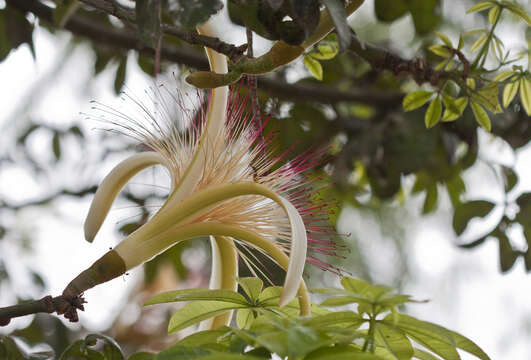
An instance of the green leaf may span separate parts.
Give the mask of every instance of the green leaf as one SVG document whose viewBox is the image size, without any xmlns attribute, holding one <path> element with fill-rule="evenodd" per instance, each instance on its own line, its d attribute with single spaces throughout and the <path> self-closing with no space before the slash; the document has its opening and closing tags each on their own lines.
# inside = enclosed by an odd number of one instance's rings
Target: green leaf
<svg viewBox="0 0 531 360">
<path fill-rule="evenodd" d="M 408 94 L 403 100 L 402 106 L 405 111 L 413 110 L 422 106 L 432 97 L 433 93 L 434 92 L 422 90 L 418 90 Z"/>
<path fill-rule="evenodd" d="M 345 9 L 342 1 L 338 0 L 322 0 L 323 5 L 324 4 L 330 15 L 334 24 L 339 40 L 339 44 L 341 51 L 346 50 L 350 46 L 351 42 L 351 30 L 348 24 Z"/>
<path fill-rule="evenodd" d="M 411 343 L 404 333 L 404 332 L 397 328 L 382 323 L 378 323 L 376 327 L 376 340 L 378 344 L 384 347 L 398 360 L 409 360 L 413 355 L 414 351 Z"/>
<path fill-rule="evenodd" d="M 520 100 L 528 116 L 531 116 L 531 78 L 521 78 L 520 83 Z"/>
<path fill-rule="evenodd" d="M 34 27 L 26 18 L 23 13 L 7 4 L 4 9 L 0 10 L 0 62 L 9 54 L 12 49 L 16 49 L 23 44 L 28 44 L 34 58 L 35 54 L 32 36 Z"/>
<path fill-rule="evenodd" d="M 343 345 L 339 344 L 334 346 L 329 347 L 325 347 L 312 352 L 305 357 L 304 360 L 384 360 L 383 358 L 373 354 L 362 352 L 360 349 L 353 345 Z"/>
<path fill-rule="evenodd" d="M 423 214 L 427 214 L 432 212 L 435 210 L 437 203 L 438 193 L 437 186 L 436 182 L 432 182 L 428 187 L 426 193 L 426 195 L 423 207 Z"/>
<path fill-rule="evenodd" d="M 426 34 L 432 31 L 440 22 L 440 0 L 408 0 L 409 9 L 412 15 L 415 28 L 418 34 Z"/>
<path fill-rule="evenodd" d="M 126 56 L 125 56 L 121 58 L 119 65 L 116 72 L 114 84 L 114 90 L 116 94 L 119 94 L 124 85 L 126 72 L 127 58 Z"/>
<path fill-rule="evenodd" d="M 451 330 L 446 329 L 453 337 L 457 347 L 458 348 L 467 352 L 473 355 L 482 360 L 491 360 L 487 354 L 477 345 L 469 339 L 462 335 L 458 333 Z"/>
<path fill-rule="evenodd" d="M 249 309 L 239 309 L 237 312 L 236 317 L 236 321 L 238 328 L 243 329 L 249 328 L 249 327 L 254 319 L 254 317 L 253 310 Z"/>
<path fill-rule="evenodd" d="M 500 267 L 502 272 L 505 272 L 511 269 L 519 255 L 517 252 L 515 252 L 510 243 L 509 238 L 504 234 L 506 233 L 499 232 L 498 236 L 499 248 L 499 253 Z"/>
<path fill-rule="evenodd" d="M 172 302 L 197 300 L 214 301 L 218 301 L 236 304 L 245 306 L 249 306 L 247 300 L 239 293 L 229 290 L 192 289 L 188 289 L 184 290 L 179 290 L 164 292 L 157 295 L 149 299 L 144 305 L 149 305 Z"/>
<path fill-rule="evenodd" d="M 203 359 L 207 356 L 211 354 L 210 350 L 199 347 L 188 347 L 177 344 L 166 349 L 157 354 L 155 358 L 157 360 L 184 360 Z"/>
<path fill-rule="evenodd" d="M 308 55 L 307 55 L 305 56 L 304 57 L 304 63 L 306 67 L 315 78 L 321 81 L 323 77 L 323 70 L 321 65 L 320 62 Z"/>
<path fill-rule="evenodd" d="M 517 183 L 518 181 L 518 177 L 516 173 L 513 169 L 508 167 L 502 166 L 502 171 L 504 179 L 505 189 L 506 193 L 512 190 Z"/>
<path fill-rule="evenodd" d="M 444 44 L 450 48 L 453 48 L 453 46 L 451 42 L 447 36 L 437 31 L 435 31 L 435 33 L 444 43 Z"/>
<path fill-rule="evenodd" d="M 342 306 L 355 303 L 369 303 L 368 299 L 362 297 L 350 296 L 341 296 L 337 297 L 334 297 L 326 299 L 319 305 L 322 306 L 327 306 L 331 307 L 338 306 Z"/>
<path fill-rule="evenodd" d="M 176 312 L 171 318 L 168 327 L 168 331 L 169 333 L 178 331 L 202 321 L 228 311 L 248 307 L 245 305 L 230 302 L 214 301 L 195 301 L 187 304 Z"/>
<path fill-rule="evenodd" d="M 7 336 L 0 335 L 0 359 L 19 360 L 25 360 L 25 354 L 11 338 Z"/>
<path fill-rule="evenodd" d="M 137 27 L 141 41 L 152 48 L 156 48 L 161 35 L 160 10 L 160 0 L 136 0 L 135 4 L 135 8 Z"/>
<path fill-rule="evenodd" d="M 199 1 L 177 0 L 172 4 L 174 7 L 171 12 L 172 18 L 175 22 L 177 26 L 193 29 L 198 25 L 205 22 L 213 15 L 223 8 L 223 3 L 218 0 L 205 0 Z"/>
<path fill-rule="evenodd" d="M 432 45 L 427 48 L 431 51 L 431 52 L 441 57 L 446 58 L 450 57 L 452 54 L 452 52 L 443 45 Z"/>
<path fill-rule="evenodd" d="M 493 82 L 485 86 L 478 91 L 473 93 L 472 96 L 474 101 L 480 104 L 494 114 L 502 112 L 499 102 L 498 94 L 499 92 L 499 88 L 497 83 Z"/>
<path fill-rule="evenodd" d="M 488 36 L 489 35 L 485 34 L 481 36 L 480 36 L 473 44 L 470 49 L 470 51 L 474 52 L 475 51 L 482 47 L 484 45 L 488 38 Z"/>
<path fill-rule="evenodd" d="M 156 359 L 156 355 L 155 353 L 143 352 L 139 352 L 134 354 L 133 354 L 127 359 L 130 360 L 154 360 Z"/>
<path fill-rule="evenodd" d="M 494 6 L 496 7 L 491 8 L 488 13 L 488 19 L 490 23 L 490 24 L 494 24 L 497 21 L 500 14 L 501 10 L 499 6 Z"/>
<path fill-rule="evenodd" d="M 248 277 L 244 278 L 239 278 L 238 281 L 239 284 L 251 300 L 251 301 L 256 302 L 261 292 L 262 292 L 263 284 L 262 280 L 256 277 Z"/>
<path fill-rule="evenodd" d="M 470 13 L 482 11 L 486 10 L 490 8 L 495 5 L 490 1 L 484 1 L 479 3 L 478 3 L 473 6 L 467 10 L 466 14 Z"/>
<path fill-rule="evenodd" d="M 517 93 L 519 85 L 519 81 L 514 81 L 506 84 L 503 91 L 502 98 L 503 105 L 506 109 L 507 108 L 514 98 Z"/>
<path fill-rule="evenodd" d="M 416 348 L 414 348 L 414 357 L 415 359 L 424 360 L 439 360 L 441 359 L 437 357 L 426 351 Z"/>
<path fill-rule="evenodd" d="M 60 136 L 61 135 L 57 132 L 54 132 L 54 134 L 52 140 L 52 148 L 55 158 L 56 162 L 57 161 L 60 159 L 61 155 Z"/>
<path fill-rule="evenodd" d="M 314 328 L 319 328 L 331 326 L 345 325 L 357 327 L 362 324 L 365 320 L 358 315 L 357 313 L 349 311 L 339 311 L 326 314 L 315 316 L 308 319 L 303 319 L 302 323 L 306 326 Z"/>
<path fill-rule="evenodd" d="M 446 122 L 454 121 L 462 115 L 465 109 L 468 104 L 468 97 L 461 97 L 456 99 L 452 99 L 453 106 L 447 106 L 448 97 L 444 95 L 443 100 L 446 107 L 441 121 Z M 457 109 L 457 112 L 453 111 Z"/>
<path fill-rule="evenodd" d="M 439 97 L 436 97 L 430 104 L 426 112 L 425 117 L 425 124 L 426 128 L 431 128 L 437 124 L 440 121 L 442 112 L 442 105 L 441 101 Z"/>
<path fill-rule="evenodd" d="M 227 347 L 229 343 L 229 338 L 227 335 L 231 333 L 232 329 L 227 326 L 222 326 L 218 328 L 213 330 L 208 330 L 196 332 L 184 338 L 177 343 L 177 345 L 189 347 L 203 347 L 207 345 L 216 344 Z"/>
<path fill-rule="evenodd" d="M 371 284 L 362 280 L 347 276 L 346 276 L 341 279 L 341 284 L 344 288 L 344 289 L 356 294 L 364 295 L 369 291 L 372 286 Z"/>
<path fill-rule="evenodd" d="M 387 1 L 389 0 L 375 0 L 375 9 L 376 17 L 381 21 L 387 22 L 391 22 L 399 18 L 405 14 L 408 10 L 407 1 L 401 0 Z"/>
<path fill-rule="evenodd" d="M 328 41 L 321 41 L 317 46 L 310 54 L 312 57 L 318 60 L 329 60 L 334 58 L 338 53 L 339 49 L 336 42 Z"/>
<path fill-rule="evenodd" d="M 518 4 L 514 2 L 510 2 L 505 0 L 503 0 L 502 3 L 507 9 L 517 16 L 521 17 L 526 22 L 528 26 L 531 26 L 531 16 Z"/>
<path fill-rule="evenodd" d="M 455 208 L 453 220 L 453 228 L 457 235 L 461 235 L 467 226 L 469 221 L 474 217 L 484 217 L 492 211 L 495 205 L 489 201 L 481 200 L 476 200 L 461 204 Z"/>
<path fill-rule="evenodd" d="M 516 73 L 513 71 L 505 71 L 496 75 L 493 79 L 493 81 L 500 82 L 502 82 L 508 79 Z"/>
<path fill-rule="evenodd" d="M 473 101 L 470 104 L 475 118 L 478 124 L 484 128 L 485 130 L 490 132 L 491 128 L 491 124 L 490 119 L 487 113 L 483 108 L 482 106 L 477 103 Z"/>
<path fill-rule="evenodd" d="M 105 335 L 99 334 L 88 334 L 85 339 L 85 343 L 90 344 L 96 344 L 97 340 L 103 342 L 103 348 L 102 352 L 105 360 L 123 360 L 124 357 L 119 346 L 115 340 Z"/>
</svg>

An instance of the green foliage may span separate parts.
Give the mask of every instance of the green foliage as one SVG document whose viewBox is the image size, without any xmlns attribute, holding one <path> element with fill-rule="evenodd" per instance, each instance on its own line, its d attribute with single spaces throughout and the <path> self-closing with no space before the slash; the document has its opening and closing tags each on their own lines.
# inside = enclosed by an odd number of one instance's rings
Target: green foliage
<svg viewBox="0 0 531 360">
<path fill-rule="evenodd" d="M 239 313 L 243 311 L 252 318 L 251 322 L 238 322 L 238 328 L 224 326 L 217 329 L 197 332 L 181 340 L 171 347 L 155 355 L 152 359 L 270 359 L 273 353 L 282 358 L 295 359 L 360 359 L 373 360 L 396 359 L 402 360 L 417 359 L 434 359 L 455 360 L 460 359 L 457 350 L 463 350 L 482 360 L 489 360 L 488 356 L 468 338 L 437 325 L 417 319 L 399 312 L 397 308 L 413 301 L 409 295 L 397 294 L 389 287 L 371 284 L 351 277 L 342 277 L 341 282 L 343 289 L 326 288 L 314 289 L 313 293 L 328 296 L 318 307 L 314 306 L 311 316 L 301 317 L 295 312 L 278 308 L 278 296 L 281 290 L 277 287 L 269 287 L 262 290 L 263 284 L 258 278 L 241 278 L 239 283 L 247 299 L 237 292 L 213 290 L 186 290 L 163 293 L 151 299 L 148 304 L 172 301 L 194 300 L 176 312 L 174 317 L 193 319 L 186 323 L 186 327 L 220 312 L 215 309 L 237 309 Z M 356 310 L 330 311 L 321 308 L 350 305 L 356 305 Z M 288 307 L 298 307 L 295 300 Z M 416 348 L 420 344 L 424 349 Z"/>
<path fill-rule="evenodd" d="M 187 28 L 192 29 L 208 20 L 209 17 L 215 14 L 223 7 L 223 3 L 218 0 L 206 0 L 196 1 L 178 0 L 173 3 L 173 7 L 170 11 L 172 18 L 176 25 Z"/>
</svg>

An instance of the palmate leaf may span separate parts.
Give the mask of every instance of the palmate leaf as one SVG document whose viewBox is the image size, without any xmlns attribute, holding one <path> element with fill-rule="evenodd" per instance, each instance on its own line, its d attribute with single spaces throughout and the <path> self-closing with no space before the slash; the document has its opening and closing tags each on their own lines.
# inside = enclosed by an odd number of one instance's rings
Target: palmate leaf
<svg viewBox="0 0 531 360">
<path fill-rule="evenodd" d="M 262 280 L 256 277 L 246 277 L 244 278 L 240 278 L 237 280 L 239 285 L 240 285 L 249 298 L 253 302 L 257 301 L 260 294 L 262 292 L 263 284 Z"/>
<path fill-rule="evenodd" d="M 389 353 L 391 353 L 396 360 L 408 360 L 412 357 L 414 352 L 412 344 L 403 331 L 395 327 L 389 326 L 382 323 L 379 323 L 376 328 L 376 335 L 375 337 L 377 345 L 384 347 Z"/>
<path fill-rule="evenodd" d="M 307 355 L 303 360 L 385 360 L 385 359 L 374 354 L 363 352 L 357 347 L 353 345 L 335 345 L 335 346 L 323 348 L 317 350 Z"/>
<path fill-rule="evenodd" d="M 236 304 L 237 305 L 250 306 L 246 299 L 240 294 L 236 292 L 228 290 L 193 289 L 188 289 L 184 290 L 178 290 L 165 292 L 157 295 L 149 299 L 144 305 L 151 305 L 163 303 L 183 301 L 202 300 L 219 301 Z"/>
<path fill-rule="evenodd" d="M 188 327 L 197 323 L 228 311 L 248 307 L 248 305 L 239 304 L 231 302 L 213 301 L 202 300 L 200 301 L 195 301 L 187 304 L 176 312 L 171 318 L 168 327 L 168 331 L 169 333 L 178 331 Z"/>
<path fill-rule="evenodd" d="M 469 339 L 455 332 L 435 324 L 417 319 L 408 315 L 400 314 L 397 318 L 396 327 L 400 328 L 409 336 L 445 359 L 461 359 L 455 349 L 461 349 L 473 355 L 482 360 L 491 360 L 488 356 L 482 349 Z M 382 321 L 391 327 L 396 325 L 392 316 L 388 316 Z M 452 347 L 454 350 L 450 350 Z"/>
<path fill-rule="evenodd" d="M 330 326 L 350 326 L 357 327 L 362 324 L 365 320 L 361 316 L 354 312 L 348 311 L 340 311 L 336 312 L 333 312 L 326 314 L 315 316 L 311 318 L 302 320 L 302 323 L 307 326 L 315 328 L 318 328 Z"/>
</svg>

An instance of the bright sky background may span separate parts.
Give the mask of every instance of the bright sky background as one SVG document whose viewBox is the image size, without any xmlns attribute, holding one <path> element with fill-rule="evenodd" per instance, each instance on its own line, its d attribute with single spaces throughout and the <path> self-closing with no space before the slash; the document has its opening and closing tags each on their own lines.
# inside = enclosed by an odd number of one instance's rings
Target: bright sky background
<svg viewBox="0 0 531 360">
<path fill-rule="evenodd" d="M 407 221 L 406 236 L 411 239 L 408 246 L 414 255 L 409 261 L 416 277 L 406 283 L 405 291 L 418 299 L 431 299 L 429 303 L 409 306 L 408 310 L 419 318 L 437 323 L 459 332 L 475 341 L 494 359 L 531 359 L 531 283 L 521 260 L 505 276 L 499 273 L 497 242 L 490 241 L 471 251 L 458 250 L 453 244 L 456 240 L 451 228 L 451 213 L 448 199 L 443 197 L 438 210 L 433 216 L 419 217 L 424 194 L 410 199 L 405 207 L 396 209 L 396 216 Z M 58 294 L 71 279 L 116 243 L 116 223 L 127 216 L 127 210 L 112 211 L 95 242 L 90 245 L 83 240 L 82 223 L 89 206 L 90 196 L 81 201 L 65 199 L 54 202 L 46 214 L 42 209 L 28 209 L 19 213 L 16 219 L 7 219 L 37 238 L 34 254 L 28 257 L 15 252 L 5 241 L 0 242 L 0 249 L 13 272 L 29 263 L 44 276 L 52 294 Z M 76 119 L 87 131 L 100 125 L 84 121 L 80 112 L 90 112 L 89 99 L 96 99 L 109 105 L 116 101 L 112 88 L 114 69 L 99 75 L 93 85 L 87 85 L 92 69 L 92 54 L 82 45 L 75 50 L 53 82 L 42 81 L 44 93 L 37 104 L 31 104 L 31 112 L 37 120 L 67 128 Z M 25 97 L 56 65 L 64 52 L 67 36 L 58 41 L 43 30 L 37 30 L 34 38 L 37 55 L 35 63 L 26 45 L 15 51 L 0 66 L 0 95 L 2 110 L 0 114 L 0 152 L 12 151 L 14 134 L 25 125 L 23 119 L 12 119 L 19 109 L 30 105 Z M 116 161 L 108 161 L 103 168 L 87 168 L 82 162 L 97 146 L 93 138 L 85 150 L 72 143 L 64 153 L 68 160 L 53 168 L 46 181 L 37 183 L 24 166 L 0 167 L 0 199 L 19 201 L 37 198 L 45 192 L 65 184 L 76 184 L 81 178 L 88 182 L 101 179 Z M 375 279 L 384 283 L 394 256 L 389 240 L 370 216 L 346 207 L 341 217 L 340 231 L 357 235 L 371 259 L 376 259 L 370 266 Z M 110 325 L 111 316 L 120 309 L 135 281 L 129 279 L 140 275 L 141 269 L 135 269 L 127 278 L 120 278 L 91 290 L 86 295 L 89 305 L 80 317 L 84 325 L 96 332 Z M 499 185 L 490 170 L 484 165 L 478 165 L 466 172 L 467 196 L 471 199 L 500 200 Z M 512 161 L 509 149 L 486 134 L 482 134 L 481 154 L 485 158 L 506 162 Z M 517 154 L 516 165 L 521 177 L 516 192 L 531 190 L 531 151 L 528 146 Z M 126 86 L 138 93 L 151 84 L 130 61 Z M 470 238 L 474 234 L 487 232 L 489 224 L 494 224 L 500 213 L 495 211 L 485 224 L 475 223 L 463 237 Z M 37 136 L 31 145 L 32 151 L 49 152 L 49 139 Z M 9 327 L 0 329 L 4 333 L 27 325 L 31 318 L 15 320 Z M 28 279 L 20 278 L 20 289 L 29 296 L 35 296 Z M 0 306 L 10 305 L 13 299 L 2 294 Z M 72 172 L 72 161 L 80 163 Z M 95 129 L 85 133 L 96 134 Z"/>
</svg>

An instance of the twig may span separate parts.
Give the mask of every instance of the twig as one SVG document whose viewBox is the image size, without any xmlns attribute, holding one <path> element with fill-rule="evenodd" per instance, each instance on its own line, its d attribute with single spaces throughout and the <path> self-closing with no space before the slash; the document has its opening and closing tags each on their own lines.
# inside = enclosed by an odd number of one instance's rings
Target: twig
<svg viewBox="0 0 531 360">
<path fill-rule="evenodd" d="M 174 36 L 190 44 L 205 46 L 213 49 L 220 53 L 227 55 L 232 60 L 236 60 L 241 57 L 246 48 L 246 44 L 238 47 L 224 42 L 218 38 L 201 35 L 198 34 L 194 31 L 187 31 L 165 23 L 161 23 L 161 29 L 164 34 Z M 124 6 L 113 0 L 80 0 L 81 2 L 107 14 L 112 15 L 128 23 L 136 26 L 136 15 L 133 9 Z"/>
<path fill-rule="evenodd" d="M 0 326 L 5 326 L 9 324 L 12 318 L 14 318 L 39 313 L 52 313 L 56 312 L 59 315 L 63 315 L 71 322 L 76 322 L 79 320 L 77 310 L 85 311 L 83 304 L 86 303 L 82 296 L 71 297 L 63 295 L 55 297 L 48 295 L 39 300 L 30 301 L 15 305 L 2 308 L 0 308 Z"/>
</svg>

